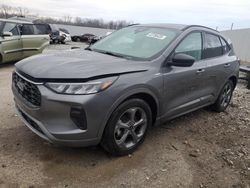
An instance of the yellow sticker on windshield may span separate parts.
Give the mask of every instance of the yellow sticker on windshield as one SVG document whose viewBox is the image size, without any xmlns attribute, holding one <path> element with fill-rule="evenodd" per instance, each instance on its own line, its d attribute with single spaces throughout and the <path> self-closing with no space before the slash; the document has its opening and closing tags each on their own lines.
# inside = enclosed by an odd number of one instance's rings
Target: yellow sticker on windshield
<svg viewBox="0 0 250 188">
<path fill-rule="evenodd" d="M 160 40 L 164 40 L 167 36 L 161 34 L 155 33 L 149 33 L 145 36 L 152 38 L 159 39 Z"/>
</svg>

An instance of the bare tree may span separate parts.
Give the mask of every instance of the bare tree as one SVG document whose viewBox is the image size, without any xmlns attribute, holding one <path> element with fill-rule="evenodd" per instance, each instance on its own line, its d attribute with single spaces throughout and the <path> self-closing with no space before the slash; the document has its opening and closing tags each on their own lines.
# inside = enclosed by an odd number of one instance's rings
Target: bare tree
<svg viewBox="0 0 250 188">
<path fill-rule="evenodd" d="M 76 17 L 74 23 L 77 25 L 81 25 L 82 23 L 82 18 L 78 17 Z"/>
<path fill-rule="evenodd" d="M 28 15 L 29 11 L 27 8 L 19 7 L 17 7 L 17 16 L 24 17 Z"/>
<path fill-rule="evenodd" d="M 72 21 L 72 17 L 70 15 L 67 15 L 63 16 L 63 21 L 66 23 L 71 23 Z"/>
<path fill-rule="evenodd" d="M 8 18 L 12 11 L 12 7 L 7 5 L 2 5 L 1 8 L 1 14 L 2 14 L 4 18 Z"/>
</svg>

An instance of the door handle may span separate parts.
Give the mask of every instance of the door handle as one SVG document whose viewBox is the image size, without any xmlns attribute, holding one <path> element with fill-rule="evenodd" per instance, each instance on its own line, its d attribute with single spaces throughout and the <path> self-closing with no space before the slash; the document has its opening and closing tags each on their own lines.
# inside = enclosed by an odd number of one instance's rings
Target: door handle
<svg viewBox="0 0 250 188">
<path fill-rule="evenodd" d="M 201 73 L 205 72 L 205 69 L 200 69 L 196 71 L 197 74 L 201 74 Z"/>
<path fill-rule="evenodd" d="M 229 63 L 225 63 L 227 64 L 224 64 L 225 69 L 226 68 L 231 66 L 231 64 Z"/>
</svg>

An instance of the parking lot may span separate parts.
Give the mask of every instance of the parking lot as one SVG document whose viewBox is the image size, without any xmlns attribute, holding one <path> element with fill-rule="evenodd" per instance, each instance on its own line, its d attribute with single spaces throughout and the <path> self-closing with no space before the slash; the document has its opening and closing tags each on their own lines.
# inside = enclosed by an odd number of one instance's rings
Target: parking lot
<svg viewBox="0 0 250 188">
<path fill-rule="evenodd" d="M 0 183 L 0 187 L 120 187 L 236 187 L 250 187 L 250 91 L 245 88 L 245 83 L 240 81 L 234 94 L 233 101 L 225 113 L 215 113 L 208 109 L 203 109 L 181 117 L 158 127 L 152 128 L 143 145 L 132 155 L 121 157 L 112 157 L 104 152 L 100 147 L 78 148 L 70 148 L 56 147 L 44 141 L 26 128 L 17 116 L 15 112 L 13 98 L 11 91 L 11 75 L 14 68 L 14 63 L 0 65 Z M 74 46 L 85 47 L 84 43 L 71 43 L 67 45 L 51 45 L 43 53 L 51 53 L 56 50 L 70 49 Z"/>
</svg>

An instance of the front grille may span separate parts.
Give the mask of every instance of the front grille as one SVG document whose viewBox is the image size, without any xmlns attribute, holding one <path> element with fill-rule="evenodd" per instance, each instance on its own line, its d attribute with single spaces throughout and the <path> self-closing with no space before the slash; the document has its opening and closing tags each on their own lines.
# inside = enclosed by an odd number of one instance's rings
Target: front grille
<svg viewBox="0 0 250 188">
<path fill-rule="evenodd" d="M 41 133 L 44 134 L 40 127 L 37 125 L 37 123 L 30 118 L 24 113 L 20 110 L 19 111 L 24 119 L 28 122 L 28 124 Z"/>
<path fill-rule="evenodd" d="M 26 80 L 21 77 L 16 73 L 14 71 L 12 78 L 13 84 L 18 93 L 20 94 L 22 98 L 23 98 L 28 102 L 37 107 L 41 105 L 41 94 L 37 86 L 34 84 Z"/>
</svg>

